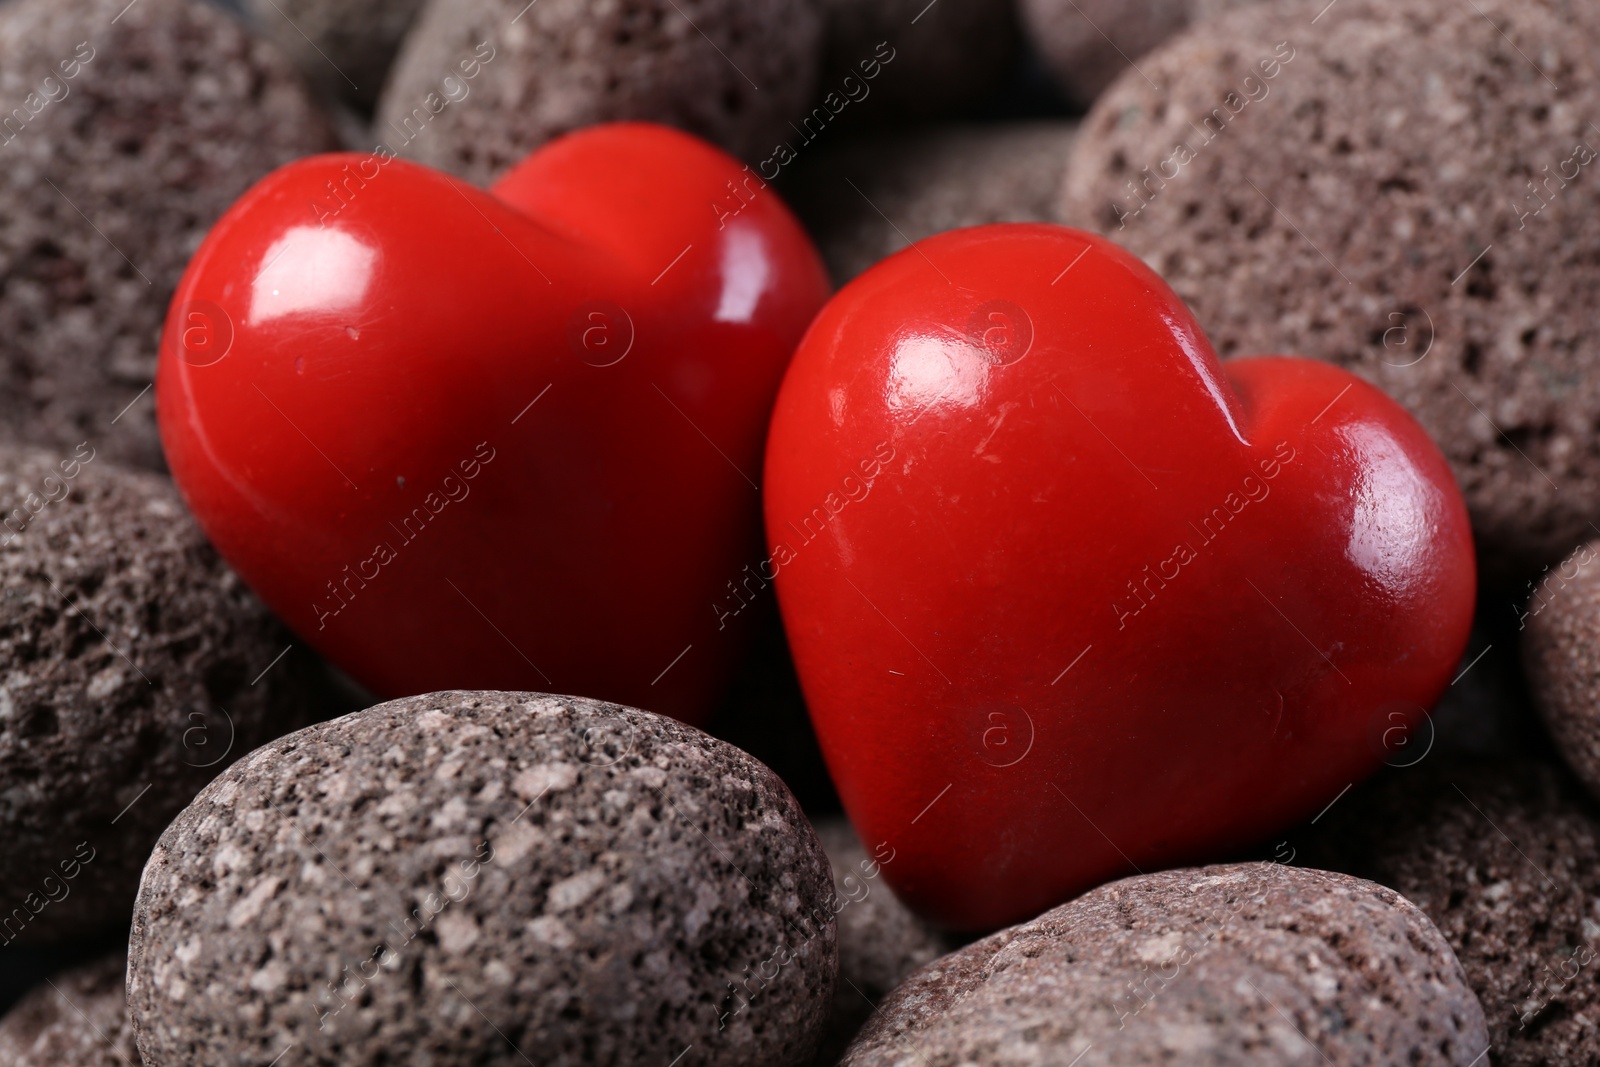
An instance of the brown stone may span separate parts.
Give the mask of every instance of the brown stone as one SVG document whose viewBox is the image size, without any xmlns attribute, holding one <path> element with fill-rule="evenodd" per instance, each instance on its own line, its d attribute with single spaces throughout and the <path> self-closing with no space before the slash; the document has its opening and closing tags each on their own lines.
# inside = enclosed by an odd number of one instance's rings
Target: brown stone
<svg viewBox="0 0 1600 1067">
<path fill-rule="evenodd" d="M 271 43 L 255 38 L 219 8 L 201 0 L 10 0 L 0 8 L 0 164 L 0 439 L 68 449 L 88 439 L 105 459 L 158 470 L 163 466 L 151 386 L 162 322 L 178 279 L 208 227 L 253 183 L 281 163 L 333 146 L 332 134 L 288 60 Z"/>
<path fill-rule="evenodd" d="M 1469 761 L 1431 758 L 1416 767 L 1392 771 L 1338 803 L 1317 827 L 1312 847 L 1300 849 L 1299 861 L 1333 865 L 1393 887 L 1421 907 L 1456 951 L 1468 982 L 1482 1001 L 1495 1063 L 1503 1067 L 1576 1067 L 1600 1062 L 1600 987 L 1595 978 L 1600 961 L 1600 820 L 1600 810 L 1565 770 L 1533 762 Z"/>
<path fill-rule="evenodd" d="M 1403 1064 L 1469 1067 L 1488 1047 L 1482 1012 L 1447 944 L 1419 908 L 1387 888 L 1346 875 L 1263 863 L 1208 867 L 1132 877 L 1100 887 L 1033 920 L 989 936 L 922 968 L 889 997 L 845 1055 L 845 1067 L 1070 1064 L 1080 1067 L 1163 1065 Z"/>
<path fill-rule="evenodd" d="M 838 956 L 828 860 L 795 801 L 773 772 L 736 748 L 668 718 L 580 698 L 492 692 L 448 692 L 391 701 L 285 737 L 235 764 L 170 825 L 146 866 L 130 941 L 129 1004 L 147 1067 L 267 1062 L 290 1046 L 297 1064 L 441 1067 L 537 1062 L 558 1067 L 667 1064 L 690 1049 L 697 1064 L 800 1064 L 816 1047 L 832 996 Z"/>
<path fill-rule="evenodd" d="M 378 109 L 374 135 L 402 155 L 485 184 L 549 139 L 593 123 L 626 119 L 655 121 L 683 128 L 753 162 L 793 135 L 792 126 L 811 104 L 821 53 L 821 18 L 812 0 L 770 0 L 756 5 L 725 0 L 528 0 L 429 0 L 403 46 Z"/>
<path fill-rule="evenodd" d="M 1590 541 L 1562 562 L 1539 576 L 1519 616 L 1523 631 L 1521 649 L 1535 703 L 1561 754 L 1590 792 L 1600 797 L 1600 541 Z"/>
<path fill-rule="evenodd" d="M 244 6 L 257 27 L 289 54 L 310 81 L 343 98 L 369 107 L 375 104 L 398 49 L 422 5 L 423 0 L 244 0 Z"/>
<path fill-rule="evenodd" d="M 139 1062 L 127 1011 L 124 978 L 126 969 L 125 955 L 119 953 L 57 975 L 30 993 L 0 1019 L 0 1062 L 9 1067 L 129 1067 Z"/>
<path fill-rule="evenodd" d="M 816 822 L 816 830 L 832 865 L 836 897 L 834 901 L 839 935 L 839 976 L 827 1032 L 815 1063 L 833 1065 L 879 1003 L 913 972 L 949 951 L 958 942 L 950 935 L 944 934 L 917 917 L 896 898 L 881 875 L 885 865 L 893 863 L 894 849 L 886 842 L 876 843 L 869 854 L 846 818 L 836 817 Z"/>
<path fill-rule="evenodd" d="M 321 708 L 320 667 L 219 558 L 185 510 L 177 491 L 165 476 L 114 468 L 88 444 L 61 453 L 0 447 L 0 724 L 0 830 L 8 854 L 0 869 L 0 944 L 56 942 L 98 930 L 126 928 L 144 859 L 168 822 L 229 762 L 270 738 L 308 723 Z"/>
<path fill-rule="evenodd" d="M 1600 299 L 1600 185 L 1587 162 L 1600 147 L 1588 117 L 1600 113 L 1597 20 L 1555 0 L 1389 3 L 1343 0 L 1312 25 L 1298 4 L 1262 4 L 1197 24 L 1144 59 L 1108 89 L 1085 122 L 1063 189 L 1067 219 L 1106 233 L 1152 264 L 1190 305 L 1222 356 L 1291 352 L 1340 363 L 1379 385 L 1412 411 L 1449 457 L 1472 514 L 1485 580 L 1513 584 L 1593 535 L 1588 523 L 1600 510 L 1600 376 L 1589 363 L 1590 310 Z"/>
</svg>

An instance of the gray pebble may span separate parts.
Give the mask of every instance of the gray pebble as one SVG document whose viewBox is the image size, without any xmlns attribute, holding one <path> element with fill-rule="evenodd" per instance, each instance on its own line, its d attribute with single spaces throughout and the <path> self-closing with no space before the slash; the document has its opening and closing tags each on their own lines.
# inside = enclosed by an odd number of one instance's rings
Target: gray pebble
<svg viewBox="0 0 1600 1067">
<path fill-rule="evenodd" d="M 262 1064 L 292 1046 L 296 1064 L 358 1065 L 633 1064 L 660 1067 L 691 1051 L 695 1064 L 798 1064 L 814 1049 L 832 997 L 837 958 L 828 861 L 798 806 L 776 775 L 742 752 L 671 719 L 584 699 L 518 693 L 448 692 L 392 701 L 283 738 L 234 765 L 171 824 L 145 868 L 130 945 L 129 1002 L 141 1052 L 148 1067 Z"/>
<path fill-rule="evenodd" d="M 0 772 L 0 829 L 8 855 L 0 870 L 0 944 L 54 941 L 126 924 L 143 862 L 163 828 L 223 767 L 265 740 L 310 722 L 320 671 L 305 649 L 287 650 L 293 640 L 211 548 L 165 476 L 115 468 L 88 443 L 61 453 L 0 446 Z"/>
<path fill-rule="evenodd" d="M 125 989 L 126 958 L 121 952 L 56 975 L 18 1002 L 0 1020 L 0 1063 L 10 1067 L 129 1067 L 139 1062 L 127 1011 Z"/>
<path fill-rule="evenodd" d="M 1266 864 L 1237 864 L 1138 876 L 1100 887 L 1033 920 L 982 939 L 921 969 L 883 1004 L 842 1061 L 847 1067 L 1074 1064 L 1078 1067 L 1174 1064 L 1280 1067 L 1284 1064 L 1455 1065 L 1476 1064 L 1487 1046 L 1483 1013 L 1449 947 L 1423 912 L 1392 890 L 1345 875 Z"/>
<path fill-rule="evenodd" d="M 373 135 L 400 154 L 485 185 L 547 140 L 590 124 L 623 119 L 655 121 L 685 129 L 752 161 L 767 156 L 778 142 L 793 138 L 791 123 L 800 119 L 812 100 L 821 53 L 821 19 L 813 0 L 769 0 L 753 5 L 729 0 L 544 0 L 429 0 L 402 48 L 378 109 Z"/>
<path fill-rule="evenodd" d="M 914 971 L 949 951 L 956 943 L 954 937 L 943 933 L 921 920 L 896 898 L 881 875 L 885 866 L 894 862 L 894 849 L 886 842 L 875 843 L 869 853 L 846 818 L 836 817 L 819 821 L 815 828 L 832 865 L 839 941 L 839 977 L 827 1033 L 816 1063 L 833 1065 L 879 1003 Z"/>
<path fill-rule="evenodd" d="M 423 0 L 244 0 L 244 6 L 258 28 L 290 55 L 309 80 L 344 99 L 369 106 L 375 103 L 400 45 L 421 7 Z"/>
<path fill-rule="evenodd" d="M 11 0 L 0 9 L 0 287 L 0 439 L 69 449 L 88 437 L 107 459 L 153 469 L 164 466 L 150 390 L 163 318 L 179 277 L 206 230 L 253 183 L 281 163 L 334 146 L 331 133 L 286 57 L 212 4 L 197 0 Z"/>
<path fill-rule="evenodd" d="M 1560 563 L 1540 575 L 1520 616 L 1523 657 L 1535 704 L 1563 756 L 1592 794 L 1600 798 L 1600 541 L 1590 541 Z"/>
<path fill-rule="evenodd" d="M 1088 106 L 1117 77 L 1138 67 L 1138 59 L 1190 24 L 1260 0 L 1019 0 L 1028 34 L 1068 99 L 1079 106 Z"/>
<path fill-rule="evenodd" d="M 1262 4 L 1198 24 L 1139 62 L 1145 78 L 1129 70 L 1101 97 L 1086 120 L 1063 187 L 1066 218 L 1105 233 L 1148 262 L 1185 299 L 1222 356 L 1285 352 L 1327 359 L 1368 378 L 1411 410 L 1449 458 L 1471 513 L 1485 585 L 1514 585 L 1594 535 L 1588 524 L 1600 510 L 1600 382 L 1589 341 L 1600 278 L 1592 250 L 1600 243 L 1600 139 L 1588 117 L 1600 113 L 1599 21 L 1587 7 L 1546 0 L 1482 2 L 1343 0 L 1313 27 L 1300 4 Z"/>
<path fill-rule="evenodd" d="M 1416 767 L 1389 771 L 1334 806 L 1301 851 L 1301 861 L 1334 865 L 1392 887 L 1422 908 L 1457 954 L 1469 984 L 1481 1000 L 1497 1067 L 1590 1067 L 1600 1061 L 1600 912 L 1596 908 L 1596 887 L 1600 885 L 1600 809 L 1563 768 L 1500 756 L 1494 759 L 1432 758 Z"/>
</svg>

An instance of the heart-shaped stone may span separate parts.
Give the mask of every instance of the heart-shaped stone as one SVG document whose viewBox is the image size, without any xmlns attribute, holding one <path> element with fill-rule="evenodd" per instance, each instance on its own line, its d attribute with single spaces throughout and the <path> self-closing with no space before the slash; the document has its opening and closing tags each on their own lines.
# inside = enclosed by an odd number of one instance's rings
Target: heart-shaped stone
<svg viewBox="0 0 1600 1067">
<path fill-rule="evenodd" d="M 384 696 L 465 687 L 549 689 L 606 698 L 703 722 L 735 648 L 716 612 L 749 559 L 760 511 L 755 481 L 770 407 L 790 353 L 828 291 L 813 245 L 772 191 L 727 155 L 675 130 L 621 123 L 578 133 L 543 147 L 488 192 L 385 154 L 319 156 L 284 167 L 255 186 L 213 229 L 191 263 L 170 310 L 159 364 L 158 401 L 164 445 L 175 477 L 206 533 L 264 600 L 304 638 Z"/>
<path fill-rule="evenodd" d="M 765 514 L 780 603 L 813 719 L 841 796 L 864 841 L 894 850 L 884 872 L 905 900 L 940 923 L 973 930 L 1021 920 L 1117 874 L 1218 857 L 1316 812 L 1414 738 L 1465 647 L 1474 602 L 1475 564 L 1466 513 L 1448 467 L 1424 431 L 1383 393 L 1331 365 L 1279 357 L 1220 363 L 1185 307 L 1155 274 L 1109 241 L 1057 226 L 1012 224 L 943 233 L 880 263 L 834 296 L 805 337 L 780 393 L 767 453 Z"/>
</svg>

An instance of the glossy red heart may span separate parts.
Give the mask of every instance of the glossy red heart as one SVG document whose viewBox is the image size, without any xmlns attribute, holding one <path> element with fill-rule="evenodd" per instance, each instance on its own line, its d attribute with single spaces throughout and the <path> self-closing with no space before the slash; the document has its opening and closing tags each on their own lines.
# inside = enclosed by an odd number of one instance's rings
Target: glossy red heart
<svg viewBox="0 0 1600 1067">
<path fill-rule="evenodd" d="M 1466 511 L 1445 460 L 1417 424 L 1381 392 L 1329 364 L 1278 357 L 1219 362 L 1186 308 L 1157 276 L 1111 242 L 1052 225 L 1011 225 L 947 232 L 883 261 L 833 297 L 806 335 L 781 389 L 767 451 L 765 511 L 781 608 L 811 713 L 842 800 L 865 842 L 893 857 L 883 868 L 899 894 L 922 913 L 954 928 L 981 929 L 1018 921 L 1118 874 L 1220 856 L 1317 812 L 1350 783 L 1427 739 L 1418 721 L 1442 692 L 1465 645 L 1474 603 L 1475 567 Z"/>
<path fill-rule="evenodd" d="M 157 385 L 161 432 L 174 476 L 207 534 L 248 583 L 306 640 L 381 695 L 474 687 L 583 693 L 703 721 L 735 649 L 714 610 L 747 562 L 759 525 L 758 466 L 772 400 L 794 346 L 829 290 L 814 247 L 776 195 L 730 157 L 686 135 L 649 124 L 613 124 L 572 135 L 537 151 L 487 193 L 440 173 L 380 154 L 319 156 L 286 166 L 260 182 L 211 230 L 178 288 L 164 334 Z"/>
</svg>

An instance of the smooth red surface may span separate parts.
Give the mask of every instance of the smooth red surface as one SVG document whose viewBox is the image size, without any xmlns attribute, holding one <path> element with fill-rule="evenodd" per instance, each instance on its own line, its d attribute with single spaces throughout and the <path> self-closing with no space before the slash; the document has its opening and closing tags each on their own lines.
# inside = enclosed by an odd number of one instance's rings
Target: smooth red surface
<svg viewBox="0 0 1600 1067">
<path fill-rule="evenodd" d="M 383 696 L 472 686 L 582 693 L 703 721 L 736 648 L 713 609 L 757 550 L 759 459 L 773 397 L 792 350 L 829 289 L 815 249 L 773 191 L 756 186 L 733 159 L 687 135 L 647 124 L 614 124 L 571 135 L 536 152 L 488 193 L 424 167 L 354 155 L 321 156 L 288 165 L 257 184 L 214 228 L 188 268 L 168 317 L 157 380 L 160 424 L 173 475 L 208 535 L 244 578 L 301 636 Z"/>
<path fill-rule="evenodd" d="M 782 613 L 823 750 L 850 816 L 870 849 L 887 844 L 884 874 L 915 909 L 949 926 L 979 930 L 1021 920 L 1113 876 L 1221 855 L 1315 813 L 1383 760 L 1411 760 L 1402 743 L 1425 744 L 1426 728 L 1405 734 L 1444 689 L 1467 641 L 1476 581 L 1467 514 L 1446 462 L 1418 425 L 1384 394 L 1328 363 L 1270 357 L 1219 364 L 1198 325 L 1162 280 L 1112 243 L 1063 227 L 1015 224 L 940 234 L 879 264 L 833 297 L 803 341 L 781 390 L 766 457 L 766 519 Z"/>
</svg>

